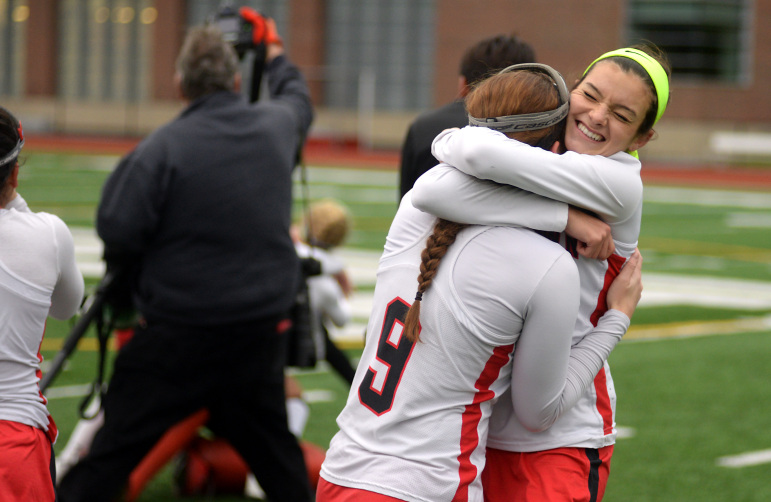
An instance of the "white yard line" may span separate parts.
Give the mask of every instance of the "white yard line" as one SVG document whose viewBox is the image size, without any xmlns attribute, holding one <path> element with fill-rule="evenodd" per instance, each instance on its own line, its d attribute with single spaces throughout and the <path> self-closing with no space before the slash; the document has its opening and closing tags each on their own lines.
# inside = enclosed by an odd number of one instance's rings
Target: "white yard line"
<svg viewBox="0 0 771 502">
<path fill-rule="evenodd" d="M 683 305 L 722 307 L 751 310 L 771 308 L 771 283 L 756 281 L 650 273 L 644 274 L 643 281 L 645 286 L 640 306 Z M 360 347 L 363 343 L 366 324 L 372 305 L 372 291 L 376 278 L 376 270 L 380 252 L 354 249 L 341 249 L 336 252 L 346 264 L 351 279 L 358 289 L 351 299 L 354 321 L 342 329 L 333 330 L 331 334 L 335 340 L 348 347 Z M 676 323 L 639 327 L 632 326 L 624 340 L 635 340 L 708 335 L 730 333 L 763 331 L 771 329 L 771 318 L 763 317 L 723 321 Z M 102 246 L 93 229 L 72 228 L 76 246 L 76 254 L 81 271 L 88 277 L 101 278 L 104 272 L 104 265 L 101 260 Z"/>
<path fill-rule="evenodd" d="M 737 455 L 719 457 L 716 462 L 718 466 L 730 468 L 738 468 L 771 463 L 771 449 L 741 453 Z"/>
</svg>

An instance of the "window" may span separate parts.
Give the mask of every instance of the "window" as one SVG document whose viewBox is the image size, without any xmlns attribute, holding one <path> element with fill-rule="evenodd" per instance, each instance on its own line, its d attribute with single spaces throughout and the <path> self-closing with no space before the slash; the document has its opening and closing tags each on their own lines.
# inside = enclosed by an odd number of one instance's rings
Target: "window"
<svg viewBox="0 0 771 502">
<path fill-rule="evenodd" d="M 748 62 L 751 0 L 629 0 L 629 42 L 651 41 L 665 51 L 673 67 L 673 76 L 678 79 L 719 82 L 739 82 L 746 78 L 749 71 Z"/>
<path fill-rule="evenodd" d="M 386 1 L 332 0 L 327 2 L 326 43 L 325 106 L 351 108 L 362 106 L 393 111 L 432 107 L 434 36 L 436 10 L 435 0 L 394 0 Z"/>
<path fill-rule="evenodd" d="M 61 97 L 101 101 L 122 101 L 137 102 L 148 98 L 150 82 L 150 56 L 152 48 L 152 25 L 156 20 L 155 11 L 152 0 L 62 0 L 59 10 L 61 31 L 60 36 L 60 76 L 59 93 Z"/>
<path fill-rule="evenodd" d="M 26 48 L 25 25 L 29 16 L 29 8 L 26 1 L 0 0 L 0 95 L 19 96 L 22 92 L 24 84 L 24 65 Z"/>
</svg>

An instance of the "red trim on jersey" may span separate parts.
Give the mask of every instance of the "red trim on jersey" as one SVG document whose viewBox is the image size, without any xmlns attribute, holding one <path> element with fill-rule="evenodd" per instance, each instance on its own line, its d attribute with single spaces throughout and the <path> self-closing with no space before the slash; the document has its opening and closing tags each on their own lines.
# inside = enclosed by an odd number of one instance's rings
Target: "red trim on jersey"
<svg viewBox="0 0 771 502">
<path fill-rule="evenodd" d="M 620 256 L 614 254 L 607 259 L 608 267 L 605 276 L 603 286 L 598 296 L 596 308 L 590 317 L 591 324 L 596 327 L 600 318 L 607 310 L 607 292 L 612 282 L 619 273 L 626 259 Z"/>
<path fill-rule="evenodd" d="M 43 340 L 45 333 L 47 325 L 47 319 L 44 324 L 44 330 L 41 336 L 41 340 L 40 344 L 38 348 L 37 356 L 38 360 L 38 366 L 35 373 L 38 381 L 38 387 L 40 381 L 42 378 L 42 371 L 39 364 L 43 362 L 43 357 L 41 351 Z M 45 406 L 47 404 L 47 400 L 43 394 L 39 390 L 39 395 L 42 400 L 42 402 Z"/>
<path fill-rule="evenodd" d="M 606 435 L 611 434 L 613 429 L 613 420 L 612 409 L 610 401 L 610 397 L 607 388 L 607 381 L 605 369 L 603 366 L 600 370 L 594 380 L 594 383 L 596 395 L 596 406 L 603 419 L 603 434 Z"/>
<path fill-rule="evenodd" d="M 49 413 L 48 418 L 48 430 L 44 431 L 47 437 L 52 444 L 55 443 L 58 437 L 58 428 L 55 423 L 53 418 Z M 45 335 L 45 331 L 47 326 L 47 320 L 44 324 L 44 332 L 42 337 L 41 335 L 41 342 L 38 348 L 37 357 L 40 364 L 43 360 L 43 357 L 41 351 L 43 339 Z M 38 389 L 39 387 L 39 383 L 42 378 L 42 371 L 39 364 L 36 370 L 36 375 L 38 382 Z M 39 389 L 39 395 L 44 405 L 47 405 L 47 399 Z"/>
<path fill-rule="evenodd" d="M 323 478 L 320 478 L 316 494 L 316 502 L 404 502 L 400 499 L 366 490 L 341 486 L 327 481 Z"/>
<path fill-rule="evenodd" d="M 459 486 L 452 501 L 468 501 L 468 487 L 477 475 L 477 468 L 471 461 L 471 454 L 479 446 L 478 426 L 482 416 L 480 404 L 493 398 L 495 393 L 489 388 L 494 383 L 500 373 L 501 368 L 508 363 L 510 355 L 514 348 L 514 344 L 495 347 L 482 372 L 475 383 L 475 387 L 478 391 L 475 395 L 472 403 L 467 405 L 462 416 L 462 423 L 460 443 L 460 453 L 458 457 L 459 467 Z"/>
<path fill-rule="evenodd" d="M 596 396 L 596 407 L 603 420 L 603 431 L 605 435 L 612 433 L 613 427 L 613 414 L 609 394 L 607 388 L 607 379 L 604 367 L 599 371 L 594 380 L 594 384 Z M 607 259 L 608 267 L 604 279 L 603 286 L 599 294 L 596 307 L 590 318 L 591 325 L 596 327 L 601 316 L 608 310 L 607 303 L 607 292 L 612 282 L 619 273 L 626 259 L 618 255 L 614 254 Z"/>
</svg>

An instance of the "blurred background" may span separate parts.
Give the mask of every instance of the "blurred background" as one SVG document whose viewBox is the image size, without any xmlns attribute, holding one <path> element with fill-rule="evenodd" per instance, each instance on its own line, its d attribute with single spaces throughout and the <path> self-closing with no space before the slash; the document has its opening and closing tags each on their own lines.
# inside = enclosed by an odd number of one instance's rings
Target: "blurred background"
<svg viewBox="0 0 771 502">
<path fill-rule="evenodd" d="M 644 159 L 705 164 L 761 164 L 771 159 L 771 0 L 595 0 L 587 3 L 570 0 L 243 0 L 235 6 L 248 5 L 275 19 L 292 59 L 299 65 L 310 82 L 317 114 L 310 139 L 367 150 L 398 150 L 409 123 L 419 112 L 451 101 L 456 95 L 459 60 L 464 50 L 476 41 L 498 33 L 516 33 L 534 46 L 539 61 L 554 66 L 571 83 L 598 54 L 641 40 L 652 40 L 668 53 L 674 69 L 671 105 L 657 128 L 661 136 L 643 151 Z M 188 26 L 201 23 L 229 2 L 213 0 L 0 0 L 0 100 L 25 120 L 27 134 L 104 135 L 141 137 L 172 117 L 182 108 L 172 84 L 175 59 Z"/>
<path fill-rule="evenodd" d="M 92 224 L 104 179 L 135 142 L 183 110 L 172 83 L 176 56 L 188 27 L 201 23 L 226 5 L 252 7 L 275 19 L 292 61 L 297 62 L 310 83 L 316 114 L 306 154 L 311 198 L 333 197 L 347 204 L 354 217 L 353 231 L 341 253 L 355 285 L 353 322 L 333 335 L 356 363 L 371 305 L 377 261 L 397 205 L 399 149 L 410 122 L 421 112 L 456 98 L 459 60 L 466 47 L 491 35 L 515 33 L 533 45 L 539 61 L 557 68 L 570 84 L 601 53 L 642 40 L 651 40 L 666 51 L 674 67 L 671 103 L 656 129 L 659 136 L 641 151 L 646 200 L 639 246 L 645 258 L 645 291 L 630 331 L 611 357 L 617 389 L 620 436 L 606 501 L 771 501 L 771 428 L 769 424 L 771 331 L 771 26 L 771 0 L 241 0 L 0 0 L 0 102 L 23 120 L 29 158 L 22 171 L 24 197 L 35 210 L 58 214 L 73 230 L 79 264 L 91 289 L 103 274 L 102 249 Z M 62 449 L 79 417 L 79 406 L 96 373 L 97 345 L 89 333 L 46 396 L 61 431 L 56 452 Z M 304 438 L 325 448 L 337 428 L 335 421 L 349 389 L 328 367 L 297 373 L 312 413 Z M 50 362 L 75 322 L 49 320 L 41 351 Z M 163 501 L 175 499 L 172 467 L 155 478 L 140 500 Z M 296 177 L 295 214 L 303 205 L 300 174 Z M 244 500 L 242 495 L 217 500 Z"/>
</svg>

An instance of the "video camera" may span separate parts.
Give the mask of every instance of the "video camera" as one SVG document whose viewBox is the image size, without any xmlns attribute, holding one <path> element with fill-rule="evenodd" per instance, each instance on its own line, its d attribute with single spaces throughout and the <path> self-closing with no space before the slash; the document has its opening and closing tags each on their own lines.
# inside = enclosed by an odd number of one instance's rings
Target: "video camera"
<svg viewBox="0 0 771 502">
<path fill-rule="evenodd" d="M 251 73 L 246 80 L 250 82 L 248 89 L 250 103 L 259 100 L 262 78 L 265 67 L 266 50 L 265 43 L 255 43 L 254 25 L 242 15 L 241 9 L 234 7 L 231 2 L 223 2 L 218 11 L 211 15 L 208 22 L 217 26 L 223 34 L 224 40 L 231 44 L 240 60 L 248 62 L 247 54 L 251 55 Z M 255 11 L 251 11 L 256 17 L 262 16 Z"/>
<path fill-rule="evenodd" d="M 252 32 L 253 26 L 241 16 L 238 10 L 233 5 L 225 4 L 213 15 L 212 22 L 218 26 L 222 33 L 225 40 L 232 45 L 241 59 L 248 50 L 255 48 Z"/>
</svg>

